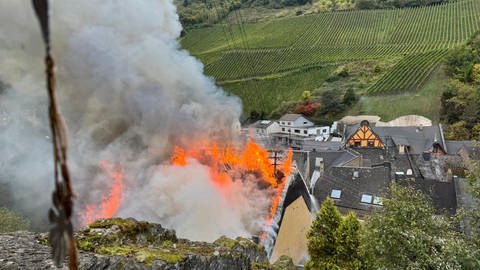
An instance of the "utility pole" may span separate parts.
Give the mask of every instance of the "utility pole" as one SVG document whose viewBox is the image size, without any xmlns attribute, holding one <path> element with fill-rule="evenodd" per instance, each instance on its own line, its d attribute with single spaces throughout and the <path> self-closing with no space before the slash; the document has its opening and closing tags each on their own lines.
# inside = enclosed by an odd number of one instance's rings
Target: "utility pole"
<svg viewBox="0 0 480 270">
<path fill-rule="evenodd" d="M 285 175 L 282 171 L 277 169 L 278 165 L 280 165 L 279 162 L 280 159 L 284 159 L 278 154 L 284 152 L 283 150 L 273 149 L 272 150 L 268 150 L 269 153 L 274 154 L 268 157 L 271 159 L 273 159 L 273 175 L 277 180 L 277 184 L 281 183 L 283 178 L 285 177 Z"/>
</svg>

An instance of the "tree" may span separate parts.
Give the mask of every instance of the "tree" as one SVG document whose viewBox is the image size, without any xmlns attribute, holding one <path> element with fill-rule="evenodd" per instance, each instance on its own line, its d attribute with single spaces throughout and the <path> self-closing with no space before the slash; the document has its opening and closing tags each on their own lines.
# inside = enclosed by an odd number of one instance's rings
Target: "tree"
<svg viewBox="0 0 480 270">
<path fill-rule="evenodd" d="M 344 269 L 363 269 L 363 262 L 362 257 L 359 250 L 360 244 L 360 231 L 361 225 L 356 216 L 354 212 L 349 212 L 338 228 L 335 233 L 336 251 L 336 261 L 338 266 Z"/>
<path fill-rule="evenodd" d="M 389 188 L 389 198 L 383 200 L 384 207 L 370 216 L 366 221 L 362 244 L 362 252 L 367 253 L 371 259 L 369 263 L 374 269 L 478 269 L 479 265 L 475 258 L 471 255 L 475 249 L 456 232 L 447 218 L 441 215 L 436 215 L 433 207 L 430 202 L 422 192 L 410 186 L 403 187 L 393 183 Z M 473 265 L 473 268 L 468 267 Z"/>
<path fill-rule="evenodd" d="M 350 89 L 347 89 L 343 97 L 343 101 L 342 103 L 348 106 L 352 105 L 353 104 L 357 101 L 357 95 L 356 97 L 354 90 L 352 88 L 348 88 Z"/>
<path fill-rule="evenodd" d="M 307 90 L 305 91 L 303 91 L 302 96 L 302 100 L 306 103 L 310 101 L 311 97 L 311 92 Z"/>
<path fill-rule="evenodd" d="M 331 89 L 325 91 L 321 93 L 321 108 L 319 112 L 323 115 L 333 116 L 343 111 L 344 110 L 344 106 L 341 101 L 341 93 L 336 89 Z"/>
<path fill-rule="evenodd" d="M 472 129 L 472 139 L 479 141 L 480 141 L 480 123 L 478 123 L 474 125 Z"/>
<path fill-rule="evenodd" d="M 320 209 L 307 234 L 307 240 L 308 238 L 307 246 L 311 259 L 306 266 L 307 269 L 334 269 L 335 267 L 336 244 L 335 233 L 340 224 L 342 219 L 340 214 L 333 202 L 333 200 L 327 197 L 322 204 Z"/>
<path fill-rule="evenodd" d="M 480 84 L 480 64 L 474 64 L 472 68 L 472 81 L 477 84 Z"/>
<path fill-rule="evenodd" d="M 449 139 L 460 140 L 469 140 L 471 135 L 469 131 L 466 127 L 466 122 L 462 120 L 453 124 L 449 127 L 447 132 L 447 136 Z"/>
</svg>

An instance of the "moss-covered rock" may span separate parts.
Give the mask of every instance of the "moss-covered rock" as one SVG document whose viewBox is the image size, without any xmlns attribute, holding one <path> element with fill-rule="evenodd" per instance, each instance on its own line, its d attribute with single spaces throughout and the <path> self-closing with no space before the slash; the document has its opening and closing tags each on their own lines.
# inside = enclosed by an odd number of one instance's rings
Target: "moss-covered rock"
<svg viewBox="0 0 480 270">
<path fill-rule="evenodd" d="M 114 219 L 102 219 L 98 220 L 76 234 L 77 243 L 80 250 L 111 257 L 122 257 L 133 259 L 137 262 L 156 269 L 250 269 L 254 263 L 263 263 L 269 265 L 264 248 L 245 238 L 230 239 L 224 236 L 220 238 L 213 243 L 197 242 L 177 238 L 174 231 L 165 229 L 161 225 L 132 219 L 112 218 Z"/>
</svg>

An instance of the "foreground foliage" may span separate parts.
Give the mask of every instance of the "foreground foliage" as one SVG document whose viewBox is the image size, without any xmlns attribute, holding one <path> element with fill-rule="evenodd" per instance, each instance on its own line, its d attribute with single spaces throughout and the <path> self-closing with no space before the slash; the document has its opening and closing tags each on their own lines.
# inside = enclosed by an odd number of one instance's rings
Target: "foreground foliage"
<svg viewBox="0 0 480 270">
<path fill-rule="evenodd" d="M 363 263 L 362 258 L 358 252 L 360 243 L 360 224 L 353 212 L 350 213 L 343 219 L 331 199 L 327 198 L 322 204 L 321 208 L 307 235 L 308 241 L 308 249 L 311 259 L 306 265 L 306 269 L 362 269 Z"/>
<path fill-rule="evenodd" d="M 366 219 L 363 227 L 353 214 L 349 213 L 345 218 L 341 218 L 331 199 L 327 198 L 324 202 L 308 234 L 308 248 L 311 259 L 307 265 L 308 269 L 480 269 L 479 234 L 475 231 L 468 235 L 459 231 L 457 219 L 437 214 L 426 196 L 421 192 L 410 186 L 403 186 L 393 183 L 389 188 L 387 195 L 383 200 L 383 206 Z M 472 219 L 472 227 L 476 226 L 479 219 Z"/>
</svg>

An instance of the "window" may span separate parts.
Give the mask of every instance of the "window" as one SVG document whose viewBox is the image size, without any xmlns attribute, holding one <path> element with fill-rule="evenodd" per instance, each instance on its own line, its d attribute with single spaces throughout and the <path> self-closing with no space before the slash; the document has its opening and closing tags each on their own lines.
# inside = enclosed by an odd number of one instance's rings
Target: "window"
<svg viewBox="0 0 480 270">
<path fill-rule="evenodd" d="M 294 132 L 296 133 L 300 133 L 300 130 L 299 129 L 295 129 Z"/>
<path fill-rule="evenodd" d="M 323 133 L 327 133 L 327 129 L 323 129 L 322 131 Z"/>
<path fill-rule="evenodd" d="M 291 131 L 291 129 L 288 129 L 289 134 Z"/>
<path fill-rule="evenodd" d="M 373 204 L 379 205 L 383 205 L 383 199 L 384 198 L 375 196 L 373 199 Z"/>
<path fill-rule="evenodd" d="M 306 121 L 302 123 L 306 125 L 308 123 Z"/>
<path fill-rule="evenodd" d="M 361 198 L 361 202 L 364 203 L 372 203 L 373 196 L 372 195 L 364 194 L 363 194 Z"/>
<path fill-rule="evenodd" d="M 368 146 L 370 147 L 374 147 L 374 141 L 368 141 Z"/>
<path fill-rule="evenodd" d="M 283 133 L 285 130 L 285 128 L 282 128 Z"/>
<path fill-rule="evenodd" d="M 304 130 L 304 134 L 307 134 L 307 130 Z"/>
<path fill-rule="evenodd" d="M 341 190 L 333 189 L 331 192 L 331 193 L 330 197 L 336 199 L 340 199 L 341 195 Z"/>
<path fill-rule="evenodd" d="M 359 141 L 355 141 L 354 144 L 355 147 L 360 147 L 361 146 L 361 142 Z"/>
<path fill-rule="evenodd" d="M 359 171 L 353 171 L 353 176 L 354 178 L 358 178 L 359 176 Z"/>
<path fill-rule="evenodd" d="M 291 125 L 291 122 L 287 122 L 287 125 Z"/>
</svg>

